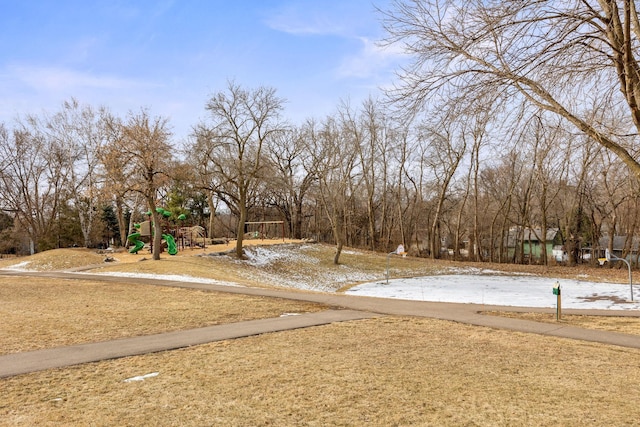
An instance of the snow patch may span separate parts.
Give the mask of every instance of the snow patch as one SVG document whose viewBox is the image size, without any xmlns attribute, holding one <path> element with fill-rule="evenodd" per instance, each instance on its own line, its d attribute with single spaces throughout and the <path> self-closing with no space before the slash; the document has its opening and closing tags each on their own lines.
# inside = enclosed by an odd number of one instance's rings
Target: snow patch
<svg viewBox="0 0 640 427">
<path fill-rule="evenodd" d="M 364 253 L 362 252 L 361 252 L 353 250 L 342 250 L 342 254 L 357 255 L 361 255 Z"/>
<path fill-rule="evenodd" d="M 27 266 L 32 262 L 30 261 L 24 261 L 19 263 L 8 267 L 4 267 L 3 270 L 18 271 L 28 271 Z"/>
<path fill-rule="evenodd" d="M 154 372 L 147 374 L 133 377 L 123 380 L 123 382 L 127 382 L 143 381 L 146 379 L 158 376 L 160 372 Z"/>
<path fill-rule="evenodd" d="M 167 275 L 144 273 L 120 272 L 95 272 L 87 273 L 79 272 L 78 274 L 96 275 L 95 274 L 108 276 L 134 278 L 149 279 L 175 281 L 182 282 L 210 284 L 224 286 L 243 286 L 233 282 L 229 282 L 212 279 L 196 277 L 185 275 Z"/>
<path fill-rule="evenodd" d="M 321 263 L 318 258 L 306 254 L 318 250 L 316 245 L 279 245 L 277 246 L 263 246 L 245 247 L 246 260 L 236 260 L 236 262 L 260 268 L 246 273 L 254 280 L 264 276 L 264 280 L 286 288 L 329 292 L 333 292 L 348 284 L 374 280 L 380 277 L 383 272 L 376 274 L 362 273 L 346 265 L 340 265 L 333 271 L 324 271 L 317 275 L 313 273 L 313 266 Z M 285 265 L 289 264 L 310 265 L 310 269 L 293 269 L 283 272 L 281 267 L 277 270 L 271 270 L 270 267 L 278 263 Z"/>
<path fill-rule="evenodd" d="M 517 272 L 505 272 L 497 270 L 480 268 L 476 267 L 447 267 L 446 269 L 441 271 L 440 274 L 446 274 L 469 275 L 492 275 L 496 276 L 500 275 L 517 276 L 535 276 L 535 273 Z"/>
<path fill-rule="evenodd" d="M 282 245 L 276 250 L 270 247 L 264 246 L 247 247 L 244 251 L 247 260 L 243 262 L 253 266 L 260 267 L 272 264 L 279 261 L 285 260 L 317 264 L 318 260 L 315 258 L 307 256 L 302 253 L 308 246 L 286 246 Z"/>
<path fill-rule="evenodd" d="M 552 293 L 555 282 L 561 283 L 562 308 L 587 309 L 640 310 L 639 285 L 634 286 L 634 301 L 631 303 L 631 288 L 629 284 L 598 283 L 578 280 L 528 276 L 456 275 L 438 275 L 403 279 L 393 279 L 388 282 L 382 281 L 361 284 L 348 290 L 346 294 L 355 295 L 439 302 L 466 303 L 503 306 L 536 307 L 555 308 L 558 298 Z"/>
</svg>

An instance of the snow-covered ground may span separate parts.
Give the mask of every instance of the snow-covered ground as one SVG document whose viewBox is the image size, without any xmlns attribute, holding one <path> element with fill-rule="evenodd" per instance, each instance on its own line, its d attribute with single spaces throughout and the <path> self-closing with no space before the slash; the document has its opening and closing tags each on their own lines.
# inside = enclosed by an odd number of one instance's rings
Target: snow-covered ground
<svg viewBox="0 0 640 427">
<path fill-rule="evenodd" d="M 366 282 L 349 289 L 346 294 L 414 300 L 526 307 L 555 307 L 557 299 L 552 290 L 557 281 L 561 286 L 562 308 L 588 309 L 640 310 L 640 284 L 633 285 L 634 297 L 631 303 L 631 285 L 592 282 L 587 280 L 555 279 L 526 274 L 519 275 L 472 267 L 448 267 L 431 276 L 403 279 L 379 280 L 384 274 L 365 273 L 355 268 L 341 265 L 338 269 L 330 270 L 313 268 L 319 261 L 312 253 L 318 249 L 311 245 L 296 246 L 287 245 L 247 248 L 247 261 L 236 261 L 260 268 L 251 271 L 251 275 L 265 275 L 265 283 L 271 283 L 282 287 L 329 292 L 334 292 L 341 287 L 351 283 Z M 231 286 L 239 284 L 211 279 L 180 275 L 161 275 L 137 273 L 111 272 L 107 275 L 204 283 Z M 269 264 L 293 262 L 309 265 L 308 269 L 302 271 L 268 272 Z M 19 271 L 29 270 L 29 262 L 25 261 L 4 269 Z"/>
<path fill-rule="evenodd" d="M 3 268 L 4 270 L 17 271 L 30 271 L 26 268 L 30 263 L 30 261 L 25 261 L 9 266 Z"/>
<path fill-rule="evenodd" d="M 192 283 L 200 283 L 224 286 L 243 286 L 236 283 L 231 282 L 185 275 L 173 275 L 161 274 L 143 273 L 121 272 L 103 272 L 98 274 L 117 277 L 120 277 L 150 279 L 165 280 Z M 85 273 L 79 272 L 78 274 L 97 274 L 95 273 Z"/>
<path fill-rule="evenodd" d="M 349 289 L 346 294 L 356 295 L 440 302 L 469 303 L 493 305 L 529 307 L 556 307 L 557 297 L 553 293 L 553 288 L 558 281 L 561 291 L 561 303 L 563 308 L 586 309 L 640 310 L 640 284 L 633 285 L 634 301 L 630 303 L 631 295 L 631 288 L 629 284 L 600 283 L 566 279 L 556 279 L 524 275 L 513 276 L 509 275 L 470 274 L 445 274 L 441 275 L 403 279 L 393 279 L 367 283 Z"/>
<path fill-rule="evenodd" d="M 464 271 L 472 274 L 448 274 L 401 279 L 383 280 L 361 284 L 348 290 L 346 294 L 355 295 L 439 302 L 470 303 L 507 306 L 532 307 L 555 307 L 558 299 L 552 292 L 556 282 L 560 285 L 563 308 L 586 309 L 640 310 L 640 284 L 634 285 L 634 301 L 630 302 L 631 292 L 630 284 L 614 284 L 565 279 L 556 279 L 526 275 L 506 275 L 486 270 L 478 271 Z M 114 276 L 131 277 L 205 283 L 228 286 L 240 286 L 234 283 L 188 276 L 143 274 L 137 273 L 102 273 Z M 292 287 L 288 280 L 280 284 L 284 287 Z M 299 289 L 305 286 L 294 286 Z"/>
<path fill-rule="evenodd" d="M 266 283 L 274 283 L 281 287 L 324 292 L 333 292 L 347 285 L 355 283 L 372 281 L 380 278 L 380 273 L 364 272 L 348 265 L 341 264 L 331 269 L 319 267 L 320 259 L 316 256 L 319 249 L 317 245 L 307 244 L 303 245 L 282 245 L 245 247 L 246 260 L 234 262 L 244 263 L 257 268 L 250 271 L 253 278 L 263 277 Z M 270 271 L 269 267 L 277 262 L 286 265 L 294 264 L 298 266 L 303 265 L 307 268 L 295 268 L 284 271 Z M 362 255 L 359 251 L 343 250 L 343 254 Z"/>
<path fill-rule="evenodd" d="M 589 309 L 640 310 L 640 284 L 634 285 L 634 301 L 630 303 L 631 295 L 631 287 L 627 284 L 598 283 L 585 280 L 555 279 L 526 274 L 515 274 L 474 267 L 447 267 L 436 275 L 403 279 L 381 280 L 371 275 L 352 270 L 346 266 L 342 266 L 330 275 L 326 271 L 317 277 L 313 274 L 307 274 L 308 277 L 297 277 L 293 280 L 282 277 L 279 281 L 279 286 L 331 292 L 337 289 L 336 284 L 342 285 L 357 282 L 367 282 L 349 289 L 346 293 L 352 295 L 362 295 L 378 297 L 441 302 L 470 303 L 492 305 L 554 308 L 558 299 L 553 293 L 553 288 L 557 281 L 561 288 L 562 308 Z M 313 250 L 313 246 L 288 246 L 284 245 L 258 248 L 246 251 L 252 265 L 267 266 L 276 260 L 295 260 L 312 264 L 317 263 L 316 258 L 303 254 Z M 351 251 L 355 256 L 361 253 L 357 251 Z"/>
</svg>

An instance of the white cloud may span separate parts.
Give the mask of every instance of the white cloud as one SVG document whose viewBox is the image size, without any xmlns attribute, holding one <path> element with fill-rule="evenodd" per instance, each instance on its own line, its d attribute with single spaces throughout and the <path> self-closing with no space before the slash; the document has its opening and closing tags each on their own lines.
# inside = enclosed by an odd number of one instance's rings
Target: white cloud
<svg viewBox="0 0 640 427">
<path fill-rule="evenodd" d="M 27 64 L 11 64 L 0 70 L 0 123 L 10 123 L 19 116 L 44 111 L 56 111 L 64 100 L 74 97 L 81 102 L 96 106 L 106 105 L 116 114 L 123 115 L 130 111 L 135 111 L 142 106 L 151 108 L 154 114 L 171 117 L 178 139 L 187 134 L 191 125 L 189 121 L 195 114 L 185 106 L 184 90 L 179 92 L 168 90 L 165 84 L 106 74 L 94 74 L 65 67 L 53 66 L 34 66 Z M 199 111 L 201 106 L 197 105 Z"/>
<path fill-rule="evenodd" d="M 66 68 L 56 67 L 39 67 L 20 65 L 12 65 L 7 68 L 6 74 L 12 76 L 12 80 L 18 81 L 37 91 L 62 92 L 67 92 L 74 89 L 88 88 L 99 89 L 124 89 L 143 86 L 147 87 L 152 86 L 156 86 L 149 83 L 105 75 L 95 75 L 90 73 L 82 72 Z"/>
<path fill-rule="evenodd" d="M 345 78 L 349 77 L 364 78 L 369 78 L 374 77 L 382 70 L 386 70 L 397 65 L 397 63 L 403 60 L 403 50 L 398 46 L 382 46 L 374 41 L 364 37 L 358 37 L 362 44 L 362 48 L 355 54 L 344 59 L 342 63 L 337 70 L 338 77 Z"/>
<path fill-rule="evenodd" d="M 297 16 L 292 11 L 274 16 L 266 21 L 267 26 L 274 30 L 295 35 L 338 35 L 344 33 L 344 28 L 336 23 L 329 20 L 328 17 L 316 15 L 310 18 Z"/>
<path fill-rule="evenodd" d="M 293 2 L 280 7 L 277 11 L 273 11 L 264 21 L 267 26 L 272 29 L 294 35 L 328 35 L 347 36 L 354 33 L 355 23 L 359 22 L 356 12 L 361 15 L 363 11 L 357 10 L 357 6 L 346 3 L 327 4 L 323 2 Z"/>
</svg>

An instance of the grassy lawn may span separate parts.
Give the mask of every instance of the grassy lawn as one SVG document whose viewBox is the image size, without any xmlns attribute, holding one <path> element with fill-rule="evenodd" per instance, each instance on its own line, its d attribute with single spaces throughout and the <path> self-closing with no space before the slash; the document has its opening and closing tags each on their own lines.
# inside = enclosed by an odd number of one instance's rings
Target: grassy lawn
<svg viewBox="0 0 640 427">
<path fill-rule="evenodd" d="M 103 283 L 79 280 L 56 280 L 40 278 L 22 278 L 0 277 L 0 316 L 2 323 L 0 330 L 0 354 L 4 354 L 83 343 L 100 341 L 249 320 L 274 317 L 290 312 L 308 312 L 322 310 L 322 305 L 270 298 L 256 297 L 161 287 L 151 285 Z"/>
<path fill-rule="evenodd" d="M 529 320 L 540 322 L 551 323 L 578 327 L 592 329 L 636 335 L 640 335 L 640 317 L 597 316 L 592 316 L 568 314 L 562 314 L 561 319 L 556 319 L 556 313 L 526 312 L 495 311 L 491 312 L 485 312 L 484 314 L 491 315 Z"/>
<path fill-rule="evenodd" d="M 589 343 L 489 329 L 436 320 L 388 317 L 379 319 L 356 321 L 221 342 L 180 350 L 121 359 L 19 376 L 0 381 L 0 425 L 93 425 L 97 426 L 128 425 L 322 426 L 391 425 L 483 426 L 634 425 L 640 415 L 640 388 L 639 351 Z M 158 372 L 158 376 L 137 382 L 124 382 L 126 378 Z"/>
<path fill-rule="evenodd" d="M 219 425 L 224 426 L 427 426 L 531 426 L 634 425 L 640 417 L 640 369 L 640 350 L 478 327 L 440 320 L 389 316 L 243 338 L 177 350 L 106 361 L 0 379 L 0 426 L 56 426 L 60 425 L 127 426 Z M 288 312 L 307 312 L 325 309 L 316 304 L 124 283 L 0 277 L 1 354 L 275 316 Z M 158 262 L 133 262 L 106 266 L 107 270 L 185 273 L 247 283 L 260 282 L 263 287 L 277 284 L 281 274 L 294 281 L 306 274 L 319 282 L 336 280 L 335 267 L 325 262 L 332 249 L 321 246 L 306 253 L 307 261 L 279 262 L 266 266 L 247 265 L 227 258 L 168 258 Z M 638 333 L 638 319 L 564 316 L 562 321 L 576 326 L 602 328 L 628 333 Z M 384 255 L 349 253 L 345 258 L 347 273 L 373 274 L 387 263 Z M 393 275 L 436 272 L 446 263 L 393 259 Z M 67 255 L 64 265 L 52 254 L 33 257 L 40 269 L 82 265 L 82 261 Z M 556 321 L 553 313 L 495 313 L 490 314 L 524 317 L 540 321 Z M 157 372 L 145 381 L 124 382 L 128 378 Z"/>
</svg>

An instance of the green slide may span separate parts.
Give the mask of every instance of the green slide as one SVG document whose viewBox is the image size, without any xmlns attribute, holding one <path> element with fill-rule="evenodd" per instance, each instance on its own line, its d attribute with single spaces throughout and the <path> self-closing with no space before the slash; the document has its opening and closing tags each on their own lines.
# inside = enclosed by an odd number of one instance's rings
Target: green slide
<svg viewBox="0 0 640 427">
<path fill-rule="evenodd" d="M 164 234 L 162 235 L 165 240 L 167 244 L 167 251 L 169 255 L 176 255 L 178 251 L 177 246 L 175 240 L 173 236 L 169 234 Z"/>
<path fill-rule="evenodd" d="M 132 233 L 127 237 L 128 241 L 134 245 L 135 246 L 129 249 L 129 253 L 135 254 L 144 247 L 145 243 L 137 239 L 140 237 L 140 233 Z"/>
</svg>

